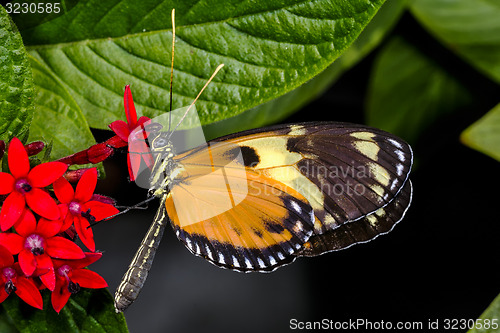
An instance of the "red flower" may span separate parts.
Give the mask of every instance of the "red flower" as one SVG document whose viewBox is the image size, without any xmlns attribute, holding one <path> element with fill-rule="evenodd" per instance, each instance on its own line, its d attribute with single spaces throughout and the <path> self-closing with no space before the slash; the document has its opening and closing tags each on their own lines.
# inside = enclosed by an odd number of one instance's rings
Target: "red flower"
<svg viewBox="0 0 500 333">
<path fill-rule="evenodd" d="M 125 145 L 128 143 L 128 138 L 131 132 L 136 128 L 141 125 L 150 120 L 150 118 L 143 116 L 137 120 L 137 115 L 129 85 L 125 86 L 124 100 L 124 104 L 127 122 L 121 120 L 117 120 L 111 123 L 109 126 L 111 130 L 124 141 Z"/>
<path fill-rule="evenodd" d="M 140 166 L 142 160 L 144 160 L 148 167 L 152 165 L 152 160 L 149 149 L 144 140 L 146 138 L 134 138 L 128 139 L 132 131 L 150 120 L 150 118 L 143 116 L 138 119 L 129 84 L 125 87 L 124 100 L 124 104 L 127 122 L 120 120 L 112 122 L 109 126 L 124 143 L 123 146 L 126 146 L 130 140 L 129 152 L 133 152 L 128 154 L 128 158 L 127 160 L 130 178 L 133 182 L 134 181 Z"/>
<path fill-rule="evenodd" d="M 60 232 L 62 223 L 61 221 L 52 221 L 42 218 L 37 223 L 31 211 L 26 210 L 24 214 L 22 223 L 16 223 L 16 230 L 18 234 L 12 233 L 0 233 L 0 243 L 4 246 L 13 254 L 18 254 L 18 261 L 23 273 L 27 276 L 38 275 L 48 289 L 54 290 L 55 282 L 52 260 L 51 258 L 68 259 L 80 259 L 85 257 L 83 251 L 73 242 L 65 238 L 55 235 Z"/>
<path fill-rule="evenodd" d="M 96 261 L 102 256 L 102 253 L 85 253 L 85 258 L 77 260 L 54 260 L 54 266 L 56 274 L 56 286 L 51 296 L 51 300 L 54 310 L 59 313 L 67 302 L 71 294 L 78 292 L 81 287 L 93 289 L 104 288 L 108 286 L 105 280 L 101 276 L 94 272 L 84 268 Z"/>
<path fill-rule="evenodd" d="M 99 221 L 120 212 L 111 204 L 103 202 L 99 196 L 93 195 L 97 181 L 97 168 L 90 168 L 81 177 L 78 183 L 75 192 L 69 182 L 63 177 L 59 178 L 53 185 L 55 194 L 61 203 L 67 206 L 68 211 L 61 229 L 63 231 L 70 227 L 74 223 L 77 232 L 85 246 L 91 251 L 95 251 L 95 246 L 92 229 L 89 228 L 90 222 Z"/>
<path fill-rule="evenodd" d="M 59 218 L 59 211 L 55 202 L 47 192 L 41 189 L 51 184 L 57 179 L 62 176 L 67 169 L 67 165 L 59 162 L 50 162 L 41 164 L 30 170 L 30 166 L 27 152 L 19 139 L 13 138 L 10 143 L 8 150 L 8 163 L 11 174 L 0 172 L 0 195 L 4 195 L 9 194 L 3 204 L 0 214 L 0 227 L 2 231 L 9 229 L 19 218 L 25 209 L 26 204 L 35 212 L 39 215 L 48 219 L 54 220 Z"/>
<path fill-rule="evenodd" d="M 19 263 L 14 263 L 14 259 L 11 253 L 4 247 L 0 245 L 0 303 L 4 301 L 13 291 L 24 301 L 35 308 L 42 309 L 43 307 L 43 301 L 40 292 L 32 280 L 25 277 L 19 267 Z"/>
</svg>

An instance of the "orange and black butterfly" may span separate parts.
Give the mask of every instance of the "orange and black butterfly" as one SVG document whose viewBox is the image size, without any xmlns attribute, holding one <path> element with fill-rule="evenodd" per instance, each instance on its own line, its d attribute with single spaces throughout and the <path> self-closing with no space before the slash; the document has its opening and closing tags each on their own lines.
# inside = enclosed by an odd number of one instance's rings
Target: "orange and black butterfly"
<svg viewBox="0 0 500 333">
<path fill-rule="evenodd" d="M 384 131 L 360 125 L 330 122 L 292 124 L 252 130 L 230 135 L 206 142 L 193 103 L 188 108 L 171 111 L 166 117 L 160 116 L 134 130 L 129 137 L 129 154 L 141 154 L 142 165 L 131 164 L 137 184 L 149 188 L 150 198 L 160 198 L 160 206 L 153 222 L 116 291 L 115 304 L 116 311 L 123 311 L 136 299 L 147 277 L 166 225 L 170 222 L 178 238 L 192 253 L 205 259 L 218 266 L 244 272 L 256 271 L 265 272 L 271 271 L 302 256 L 314 256 L 348 247 L 354 244 L 368 241 L 391 230 L 403 217 L 411 202 L 412 186 L 408 177 L 412 166 L 412 151 L 409 145 L 399 138 Z M 175 18 L 172 10 L 172 72 L 175 36 Z M 171 130 L 172 121 L 177 117 L 176 126 Z M 219 65 L 210 81 L 223 65 Z M 172 75 L 169 88 L 172 93 Z"/>
<path fill-rule="evenodd" d="M 256 129 L 222 137 L 183 152 L 176 151 L 178 147 L 186 144 L 187 137 L 174 138 L 173 132 L 159 130 L 162 126 L 154 123 L 145 125 L 141 135 L 147 136 L 146 142 L 151 151 L 152 171 L 148 179 L 151 184 L 150 193 L 161 200 L 155 219 L 116 293 L 115 306 L 120 312 L 134 301 L 145 280 L 165 226 L 169 220 L 179 240 L 193 253 L 218 266 L 244 272 L 257 271 L 271 271 L 302 256 L 314 256 L 348 247 L 354 244 L 368 241 L 391 230 L 403 217 L 411 202 L 412 186 L 408 177 L 412 166 L 412 151 L 409 145 L 399 138 L 384 131 L 360 125 L 330 122 L 311 122 Z"/>
</svg>

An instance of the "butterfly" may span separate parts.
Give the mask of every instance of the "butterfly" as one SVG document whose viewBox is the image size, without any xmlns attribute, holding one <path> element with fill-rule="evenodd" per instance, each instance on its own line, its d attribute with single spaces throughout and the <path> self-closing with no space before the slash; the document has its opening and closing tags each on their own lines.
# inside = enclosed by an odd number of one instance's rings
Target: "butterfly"
<svg viewBox="0 0 500 333">
<path fill-rule="evenodd" d="M 136 183 L 149 189 L 150 199 L 160 198 L 160 206 L 150 227 L 115 293 L 115 308 L 117 312 L 124 311 L 137 297 L 147 277 L 166 225 L 170 223 L 178 239 L 193 253 L 220 267 L 245 272 L 270 272 L 303 256 L 315 256 L 368 241 L 390 231 L 404 216 L 411 202 L 412 186 L 409 179 L 413 158 L 411 147 L 400 138 L 381 130 L 361 125 L 333 122 L 312 122 L 292 124 L 243 131 L 206 142 L 195 109 L 194 104 L 205 88 L 222 66 L 220 65 L 189 107 L 169 112 L 166 118 L 161 116 L 144 123 L 129 135 L 129 155 L 141 156 L 133 159 L 144 163 L 130 163 Z M 172 15 L 172 58 L 170 86 L 170 106 L 172 102 L 173 61 L 175 38 L 174 9 Z M 173 118 L 177 125 L 172 129 Z"/>
<path fill-rule="evenodd" d="M 148 131 L 145 123 L 153 165 L 150 179 L 152 196 L 160 198 L 160 206 L 151 227 L 116 293 L 115 306 L 118 311 L 125 309 L 137 296 L 145 280 L 166 224 L 170 223 L 178 239 L 193 253 L 218 266 L 244 272 L 268 272 L 294 261 L 297 257 L 318 255 L 368 241 L 391 230 L 403 217 L 411 202 L 412 186 L 409 177 L 413 159 L 411 147 L 401 139 L 384 131 L 361 125 L 333 122 L 308 122 L 255 129 L 221 137 L 180 153 L 176 152 L 172 132 Z"/>
</svg>

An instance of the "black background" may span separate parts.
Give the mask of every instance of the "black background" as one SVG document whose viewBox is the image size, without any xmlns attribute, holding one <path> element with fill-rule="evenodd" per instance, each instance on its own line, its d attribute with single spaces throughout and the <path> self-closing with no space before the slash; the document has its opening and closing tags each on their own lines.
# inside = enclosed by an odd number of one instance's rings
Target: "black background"
<svg viewBox="0 0 500 333">
<path fill-rule="evenodd" d="M 139 298 L 125 313 L 131 332 L 279 332 L 290 331 L 290 320 L 311 321 L 332 320 L 338 322 L 361 319 L 379 322 L 415 321 L 422 323 L 425 331 L 429 321 L 440 320 L 440 332 L 444 331 L 444 319 L 476 319 L 500 291 L 499 251 L 500 225 L 498 214 L 500 178 L 500 163 L 462 145 L 458 138 L 461 131 L 493 107 L 498 101 L 498 86 L 482 76 L 443 47 L 424 31 L 409 15 L 405 14 L 394 31 L 415 45 L 461 81 L 473 94 L 475 103 L 448 116 L 429 128 L 413 146 L 417 162 L 411 176 L 414 187 L 413 202 L 405 218 L 392 232 L 369 243 L 314 258 L 303 258 L 270 274 L 246 274 L 220 269 L 193 255 L 176 239 L 170 228 L 166 232 L 147 282 Z M 135 211 L 97 226 L 94 230 L 97 247 L 105 252 L 103 258 L 90 267 L 105 278 L 114 291 L 152 220 L 158 203 L 152 203 L 147 211 Z M 330 120 L 364 123 L 363 112 L 367 86 L 376 51 L 346 74 L 320 98 L 283 122 Z M 109 194 L 125 206 L 134 204 L 146 198 L 146 192 L 127 182 L 126 153 L 118 153 L 106 163 L 107 179 L 99 183 L 96 193 Z M 108 138 L 111 133 L 97 132 L 98 139 Z M 466 332 L 464 328 L 453 332 Z"/>
</svg>

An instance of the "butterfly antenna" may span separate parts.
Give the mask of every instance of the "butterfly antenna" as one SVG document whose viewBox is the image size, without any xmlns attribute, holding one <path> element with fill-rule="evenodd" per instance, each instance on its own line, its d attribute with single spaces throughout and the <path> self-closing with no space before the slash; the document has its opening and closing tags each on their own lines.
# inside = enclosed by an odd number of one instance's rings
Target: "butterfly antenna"
<svg viewBox="0 0 500 333">
<path fill-rule="evenodd" d="M 169 98 L 170 96 L 169 105 L 170 112 L 169 115 L 169 124 L 168 131 L 170 131 L 171 127 L 171 120 L 172 116 L 171 114 L 172 110 L 173 94 L 173 79 L 174 61 L 175 41 L 175 9 L 172 9 L 171 17 L 172 19 L 172 53 L 171 66 L 170 85 Z"/>
<path fill-rule="evenodd" d="M 90 224 L 87 228 L 87 229 L 93 227 L 98 224 L 102 222 L 106 221 L 118 216 L 126 213 L 134 209 L 142 209 L 141 206 L 148 203 L 149 202 L 156 199 L 156 197 L 155 196 L 151 196 L 145 200 L 136 204 L 135 205 L 126 207 L 127 208 L 111 216 L 109 216 L 101 220 L 94 222 L 90 223 Z"/>
<path fill-rule="evenodd" d="M 214 72 L 205 84 L 194 100 L 189 106 L 180 120 L 175 127 L 170 133 L 171 134 L 167 137 L 170 138 L 173 133 L 180 125 L 187 115 L 189 111 L 199 98 L 208 85 L 224 65 L 225 64 L 220 64 L 215 70 Z"/>
</svg>

